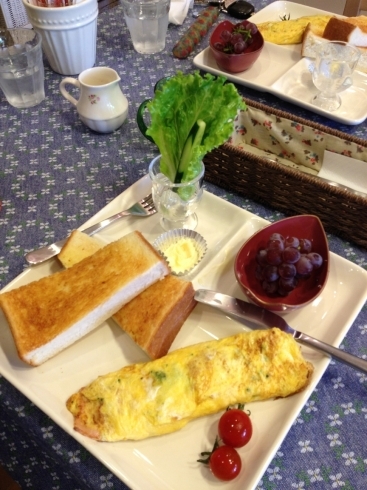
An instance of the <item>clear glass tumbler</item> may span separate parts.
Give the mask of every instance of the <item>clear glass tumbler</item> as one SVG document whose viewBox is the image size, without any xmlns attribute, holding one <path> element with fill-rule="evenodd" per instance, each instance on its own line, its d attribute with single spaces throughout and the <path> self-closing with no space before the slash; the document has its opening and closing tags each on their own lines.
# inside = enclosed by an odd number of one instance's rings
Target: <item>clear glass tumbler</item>
<svg viewBox="0 0 367 490">
<path fill-rule="evenodd" d="M 13 106 L 20 109 L 33 107 L 41 103 L 45 99 L 44 80 L 44 69 L 42 51 L 42 39 L 40 35 L 31 29 L 24 28 L 17 28 L 6 31 L 6 36 L 1 36 L 0 53 L 0 86 L 8 102 Z"/>
<path fill-rule="evenodd" d="M 153 159 L 149 166 L 149 174 L 152 181 L 152 194 L 154 203 L 161 218 L 160 222 L 163 229 L 168 230 L 180 228 L 189 229 L 195 229 L 198 223 L 198 219 L 196 212 L 203 195 L 203 181 L 205 169 L 204 164 L 201 162 L 201 170 L 199 175 L 191 181 L 183 183 L 172 183 L 166 176 L 160 172 L 160 163 L 161 155 Z"/>
<path fill-rule="evenodd" d="M 169 20 L 170 0 L 121 0 L 125 20 L 131 36 L 134 48 L 138 52 L 144 54 L 153 54 L 164 50 L 166 42 L 166 38 Z"/>
</svg>

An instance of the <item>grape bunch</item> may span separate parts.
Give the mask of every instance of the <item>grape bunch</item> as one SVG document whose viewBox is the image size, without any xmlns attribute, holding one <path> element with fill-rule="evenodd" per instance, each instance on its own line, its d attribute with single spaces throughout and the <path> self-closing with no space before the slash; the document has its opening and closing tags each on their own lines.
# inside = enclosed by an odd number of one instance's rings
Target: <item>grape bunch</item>
<svg viewBox="0 0 367 490">
<path fill-rule="evenodd" d="M 300 280 L 310 277 L 313 271 L 320 268 L 323 263 L 323 259 L 321 255 L 312 251 L 312 242 L 308 239 L 291 236 L 284 237 L 278 233 L 273 233 L 269 238 L 265 248 L 258 250 L 256 257 L 257 262 L 256 273 L 256 278 L 260 281 L 263 291 L 270 296 L 286 296 L 297 287 Z"/>
<path fill-rule="evenodd" d="M 253 42 L 253 36 L 257 33 L 258 29 L 256 25 L 246 20 L 241 22 L 234 25 L 232 31 L 226 29 L 222 31 L 220 35 L 221 41 L 214 43 L 214 47 L 218 50 L 228 54 L 240 54 L 244 52 Z"/>
</svg>

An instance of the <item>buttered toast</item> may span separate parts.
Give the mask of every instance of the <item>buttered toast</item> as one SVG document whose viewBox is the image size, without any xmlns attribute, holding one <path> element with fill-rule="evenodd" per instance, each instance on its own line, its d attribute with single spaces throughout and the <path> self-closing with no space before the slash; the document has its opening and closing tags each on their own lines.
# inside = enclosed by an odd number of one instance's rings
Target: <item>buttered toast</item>
<svg viewBox="0 0 367 490">
<path fill-rule="evenodd" d="M 116 322 L 148 355 L 152 359 L 156 359 L 166 354 L 182 326 L 196 304 L 194 297 L 194 290 L 191 282 L 169 275 L 148 288 L 114 314 L 113 318 Z M 61 263 L 66 267 L 73 265 L 85 257 L 92 254 L 98 249 L 102 247 L 95 238 L 89 236 L 75 229 L 70 236 L 58 256 Z"/>
<path fill-rule="evenodd" d="M 289 396 L 303 389 L 309 383 L 314 367 L 303 358 L 299 346 L 291 336 L 275 328 L 270 330 L 258 330 L 218 340 L 204 342 L 174 351 L 158 360 L 127 366 L 118 371 L 101 376 L 71 396 L 67 401 L 67 407 L 74 417 L 74 429 L 91 438 L 103 441 L 136 440 L 169 433 L 181 429 L 192 419 L 224 410 L 230 405 Z"/>
<path fill-rule="evenodd" d="M 39 365 L 79 339 L 117 312 L 120 308 L 148 287 L 168 274 L 169 269 L 166 263 L 139 232 L 133 232 L 99 250 L 89 257 L 69 268 L 16 289 L 0 294 L 0 305 L 8 321 L 20 358 L 31 365 Z"/>
</svg>

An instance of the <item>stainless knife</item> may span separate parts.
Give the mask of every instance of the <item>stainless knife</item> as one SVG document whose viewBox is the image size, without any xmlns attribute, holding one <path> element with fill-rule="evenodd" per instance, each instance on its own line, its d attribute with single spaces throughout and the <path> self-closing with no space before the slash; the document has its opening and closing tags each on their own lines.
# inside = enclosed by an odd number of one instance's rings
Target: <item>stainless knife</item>
<svg viewBox="0 0 367 490">
<path fill-rule="evenodd" d="M 352 355 L 290 327 L 282 317 L 270 311 L 247 302 L 224 294 L 209 290 L 199 289 L 195 294 L 196 301 L 216 308 L 248 327 L 254 329 L 259 328 L 263 329 L 276 327 L 283 331 L 292 335 L 296 341 L 311 348 L 318 350 L 351 367 L 361 371 L 367 374 L 367 361 L 356 356 Z"/>
</svg>

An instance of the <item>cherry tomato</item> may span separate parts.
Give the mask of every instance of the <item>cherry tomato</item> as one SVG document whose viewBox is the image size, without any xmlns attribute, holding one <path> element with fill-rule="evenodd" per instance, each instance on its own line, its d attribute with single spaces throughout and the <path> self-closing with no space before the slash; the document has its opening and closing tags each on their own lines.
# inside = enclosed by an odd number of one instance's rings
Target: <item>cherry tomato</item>
<svg viewBox="0 0 367 490">
<path fill-rule="evenodd" d="M 252 436 L 252 424 L 249 415 L 245 412 L 239 409 L 229 409 L 221 417 L 218 424 L 218 429 L 219 437 L 222 439 L 223 443 L 232 447 L 237 448 L 242 447 L 248 443 Z"/>
<path fill-rule="evenodd" d="M 232 480 L 240 473 L 242 465 L 241 459 L 237 451 L 232 447 L 225 445 L 216 448 L 212 453 L 209 460 L 209 466 L 214 476 L 219 479 L 224 481 L 228 481 Z"/>
</svg>

